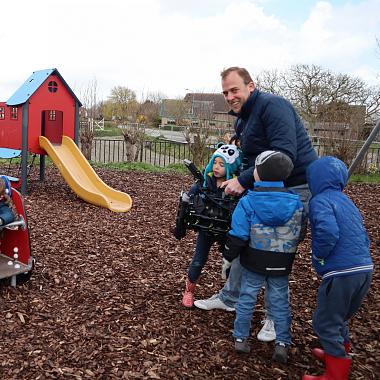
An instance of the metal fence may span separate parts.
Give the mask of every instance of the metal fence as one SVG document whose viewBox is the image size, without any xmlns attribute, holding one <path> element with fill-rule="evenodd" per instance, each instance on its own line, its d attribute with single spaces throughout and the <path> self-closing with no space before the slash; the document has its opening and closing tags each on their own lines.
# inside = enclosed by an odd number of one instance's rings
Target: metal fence
<svg viewBox="0 0 380 380">
<path fill-rule="evenodd" d="M 191 158 L 190 148 L 188 144 L 174 141 L 158 140 L 157 141 L 145 140 L 140 148 L 136 162 L 142 162 L 164 167 L 176 163 L 182 163 L 185 158 Z M 127 162 L 127 147 L 125 141 L 120 139 L 94 139 L 93 141 L 91 159 L 96 162 L 105 163 L 114 163 Z M 216 146 L 211 144 L 210 147 L 210 153 Z"/>
<path fill-rule="evenodd" d="M 182 163 L 185 158 L 191 159 L 192 157 L 189 145 L 185 143 L 161 140 L 153 141 L 145 140 L 141 147 L 136 161 L 147 163 L 162 167 L 177 163 Z M 127 149 L 125 141 L 121 139 L 102 139 L 93 139 L 92 154 L 91 159 L 96 162 L 105 163 L 118 163 L 127 162 Z M 380 162 L 380 147 L 370 147 L 363 160 L 359 170 L 363 172 L 367 171 L 372 163 L 379 172 Z M 326 151 L 326 147 L 320 144 L 313 144 L 319 156 L 323 156 Z M 210 156 L 215 146 L 216 145 L 210 145 Z M 361 146 L 358 146 L 357 150 L 358 152 Z"/>
</svg>

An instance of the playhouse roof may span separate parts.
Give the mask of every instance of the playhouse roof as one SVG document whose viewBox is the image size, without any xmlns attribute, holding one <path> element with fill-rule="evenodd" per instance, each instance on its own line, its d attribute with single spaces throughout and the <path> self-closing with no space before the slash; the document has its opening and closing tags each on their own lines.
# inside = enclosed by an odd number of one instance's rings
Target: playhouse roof
<svg viewBox="0 0 380 380">
<path fill-rule="evenodd" d="M 33 94 L 45 81 L 49 76 L 53 74 L 57 75 L 70 93 L 78 103 L 80 107 L 82 104 L 55 67 L 54 69 L 50 69 L 35 71 L 32 74 L 7 101 L 6 104 L 11 106 L 25 103 Z"/>
</svg>

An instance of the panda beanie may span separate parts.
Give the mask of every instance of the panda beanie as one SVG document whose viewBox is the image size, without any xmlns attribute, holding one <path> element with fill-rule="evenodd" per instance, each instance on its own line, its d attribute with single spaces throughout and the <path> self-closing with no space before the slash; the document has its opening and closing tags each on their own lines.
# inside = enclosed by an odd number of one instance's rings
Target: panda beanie
<svg viewBox="0 0 380 380">
<path fill-rule="evenodd" d="M 237 147 L 238 146 L 227 144 L 223 144 L 215 151 L 206 167 L 204 171 L 204 175 L 205 181 L 208 174 L 212 173 L 213 165 L 214 161 L 216 157 L 220 157 L 224 162 L 225 167 L 226 171 L 226 178 L 227 180 L 232 178 L 239 168 L 241 164 L 241 156 Z"/>
<path fill-rule="evenodd" d="M 294 167 L 292 162 L 290 158 L 285 154 L 281 152 L 277 151 L 271 151 L 267 150 L 258 155 L 255 161 L 255 165 L 256 169 L 261 181 L 284 181 L 291 173 Z"/>
</svg>

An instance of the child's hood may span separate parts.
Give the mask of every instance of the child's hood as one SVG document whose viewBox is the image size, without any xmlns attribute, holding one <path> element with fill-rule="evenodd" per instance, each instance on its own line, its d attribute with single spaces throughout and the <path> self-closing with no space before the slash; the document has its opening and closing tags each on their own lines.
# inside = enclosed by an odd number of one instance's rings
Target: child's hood
<svg viewBox="0 0 380 380">
<path fill-rule="evenodd" d="M 286 224 L 298 208 L 302 207 L 298 195 L 286 192 L 259 192 L 250 190 L 247 197 L 245 197 L 250 206 L 249 208 L 254 210 L 259 219 L 266 225 L 273 226 L 280 226 Z"/>
<path fill-rule="evenodd" d="M 343 162 L 335 157 L 329 156 L 320 158 L 309 165 L 306 172 L 308 184 L 312 194 L 314 196 L 326 190 L 335 190 L 342 191 L 346 185 L 348 178 L 348 170 Z"/>
</svg>

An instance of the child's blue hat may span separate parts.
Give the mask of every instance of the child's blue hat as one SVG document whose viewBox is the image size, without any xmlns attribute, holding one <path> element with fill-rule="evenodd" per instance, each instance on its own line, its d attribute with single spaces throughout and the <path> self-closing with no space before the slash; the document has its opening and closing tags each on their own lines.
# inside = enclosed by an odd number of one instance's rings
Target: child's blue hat
<svg viewBox="0 0 380 380">
<path fill-rule="evenodd" d="M 231 179 L 235 173 L 236 173 L 240 166 L 242 161 L 240 151 L 236 145 L 226 144 L 220 143 L 222 144 L 218 144 L 218 149 L 215 151 L 204 170 L 204 174 L 205 182 L 207 175 L 212 172 L 213 166 L 214 161 L 216 157 L 220 157 L 224 162 L 225 167 L 226 171 L 226 180 Z"/>
</svg>

